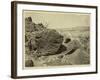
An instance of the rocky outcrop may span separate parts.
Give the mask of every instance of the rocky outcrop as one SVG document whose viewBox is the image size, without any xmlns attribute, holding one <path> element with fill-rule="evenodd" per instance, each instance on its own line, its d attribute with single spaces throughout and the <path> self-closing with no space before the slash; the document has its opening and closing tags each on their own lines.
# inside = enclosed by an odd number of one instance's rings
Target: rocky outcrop
<svg viewBox="0 0 100 80">
<path fill-rule="evenodd" d="M 56 53 L 62 44 L 63 40 L 63 36 L 59 34 L 56 30 L 52 30 L 51 28 L 51 30 L 47 29 L 48 30 L 43 31 L 36 35 L 36 39 L 35 39 L 37 47 L 37 51 L 38 55 L 49 55 L 56 54 Z"/>
<path fill-rule="evenodd" d="M 45 26 L 41 23 L 36 24 L 33 22 L 31 17 L 27 17 L 26 19 L 25 17 L 25 31 L 28 32 L 40 31 L 46 29 L 46 27 L 43 27 Z"/>
<path fill-rule="evenodd" d="M 60 49 L 63 41 L 63 36 L 56 31 L 57 30 L 52 29 L 48 29 L 45 27 L 44 26 L 42 23 L 37 24 L 33 23 L 31 17 L 29 17 L 25 19 L 25 32 L 26 32 L 25 36 L 26 48 L 28 48 L 29 52 L 32 52 L 34 55 L 34 51 L 36 51 L 35 55 L 36 54 L 38 56 L 49 55 L 56 54 L 59 49 L 59 47 Z"/>
</svg>

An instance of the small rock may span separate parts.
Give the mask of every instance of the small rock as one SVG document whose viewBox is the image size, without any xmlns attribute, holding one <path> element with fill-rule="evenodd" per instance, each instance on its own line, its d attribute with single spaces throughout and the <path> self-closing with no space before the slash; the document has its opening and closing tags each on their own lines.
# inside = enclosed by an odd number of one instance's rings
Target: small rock
<svg viewBox="0 0 100 80">
<path fill-rule="evenodd" d="M 25 63 L 25 67 L 33 67 L 34 65 L 34 64 L 32 60 L 26 60 Z"/>
</svg>

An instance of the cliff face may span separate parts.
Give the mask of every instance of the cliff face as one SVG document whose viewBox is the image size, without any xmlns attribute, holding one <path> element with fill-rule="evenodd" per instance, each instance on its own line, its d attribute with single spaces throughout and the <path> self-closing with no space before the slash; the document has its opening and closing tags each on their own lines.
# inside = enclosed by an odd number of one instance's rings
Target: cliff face
<svg viewBox="0 0 100 80">
<path fill-rule="evenodd" d="M 89 64 L 89 54 L 86 54 L 89 52 L 84 51 L 83 47 L 82 46 L 82 45 L 79 40 L 71 40 L 71 38 L 64 38 L 64 36 L 62 35 L 57 31 L 53 29 L 49 29 L 41 23 L 36 24 L 36 23 L 33 22 L 31 17 L 27 17 L 26 19 L 25 17 L 25 65 L 26 67 L 41 66 L 48 66 L 65 65 L 82 64 Z M 86 46 L 85 46 L 86 48 L 88 47 Z M 82 60 L 79 59 L 81 58 Z M 83 41 L 83 38 L 82 39 Z"/>
</svg>

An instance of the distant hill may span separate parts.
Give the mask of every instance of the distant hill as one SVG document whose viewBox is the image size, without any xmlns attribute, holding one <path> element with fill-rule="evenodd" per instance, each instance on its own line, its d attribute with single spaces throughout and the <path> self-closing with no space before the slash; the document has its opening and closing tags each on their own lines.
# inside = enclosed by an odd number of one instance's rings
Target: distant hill
<svg viewBox="0 0 100 80">
<path fill-rule="evenodd" d="M 84 27 L 80 26 L 82 27 L 79 26 L 78 27 L 74 27 L 64 28 L 56 28 L 56 30 L 61 30 L 65 31 L 63 30 L 67 31 L 65 30 L 70 31 L 89 31 L 90 29 L 90 27 L 88 26 L 82 26 Z"/>
</svg>

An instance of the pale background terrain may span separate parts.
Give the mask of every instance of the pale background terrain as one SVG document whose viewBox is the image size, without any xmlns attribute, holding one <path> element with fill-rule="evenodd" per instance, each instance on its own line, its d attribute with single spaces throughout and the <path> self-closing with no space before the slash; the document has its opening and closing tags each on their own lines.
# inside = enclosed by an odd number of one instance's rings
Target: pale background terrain
<svg viewBox="0 0 100 80">
<path fill-rule="evenodd" d="M 16 79 L 11 79 L 10 76 L 11 68 L 10 70 L 11 66 L 11 40 L 10 42 L 11 38 L 11 0 L 0 0 L 0 80 L 14 80 Z M 50 77 L 40 78 L 36 78 L 32 79 L 34 78 L 26 79 L 26 80 L 100 80 L 100 70 L 99 68 L 99 73 L 98 74 L 82 75 L 67 76 L 55 77 Z M 28 0 L 31 1 L 49 2 L 54 3 L 52 2 L 57 3 L 72 4 L 77 4 L 92 5 L 98 5 L 100 7 L 100 1 L 98 0 Z M 98 39 L 99 43 L 98 42 L 99 46 L 100 48 L 100 36 L 99 37 Z M 99 59 L 98 66 L 99 67 L 100 67 L 100 58 Z M 99 20 L 98 22 L 100 22 L 100 16 L 98 16 Z M 99 57 L 100 57 L 100 55 L 100 54 L 98 54 L 98 58 Z M 100 8 L 99 9 L 99 15 L 100 13 Z M 100 28 L 99 26 L 98 29 L 99 31 L 100 29 Z M 21 79 L 21 80 L 25 80 L 25 79 Z M 100 24 L 97 25 L 100 26 Z M 100 35 L 100 30 L 99 33 L 99 34 Z M 99 49 L 99 52 L 97 53 L 99 53 L 100 51 Z"/>
</svg>

